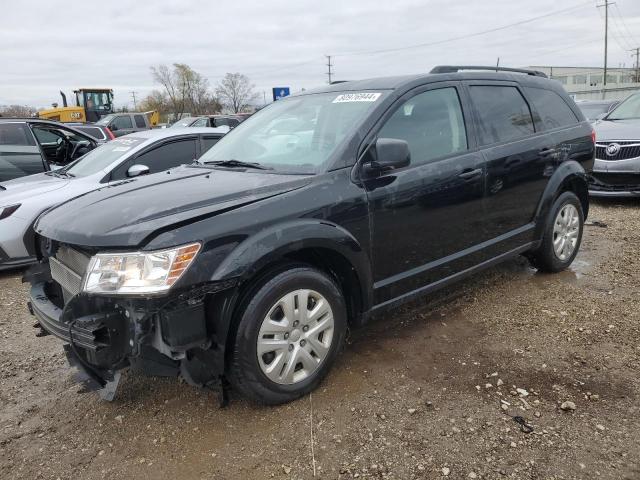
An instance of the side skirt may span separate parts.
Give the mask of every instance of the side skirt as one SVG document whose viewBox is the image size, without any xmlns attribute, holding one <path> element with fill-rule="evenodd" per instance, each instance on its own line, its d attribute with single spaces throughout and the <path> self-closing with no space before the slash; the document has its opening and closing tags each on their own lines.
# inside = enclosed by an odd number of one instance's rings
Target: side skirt
<svg viewBox="0 0 640 480">
<path fill-rule="evenodd" d="M 471 275 L 483 270 L 491 267 L 523 253 L 538 248 L 539 242 L 530 242 L 521 246 L 504 253 L 498 256 L 447 277 L 404 294 L 400 296 L 376 305 L 368 312 L 371 314 L 391 309 L 422 296 L 447 286 Z"/>
</svg>

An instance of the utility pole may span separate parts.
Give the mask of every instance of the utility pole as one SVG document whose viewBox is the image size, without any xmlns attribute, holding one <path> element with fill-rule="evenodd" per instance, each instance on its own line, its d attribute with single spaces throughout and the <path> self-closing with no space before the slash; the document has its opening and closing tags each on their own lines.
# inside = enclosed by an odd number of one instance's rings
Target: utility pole
<svg viewBox="0 0 640 480">
<path fill-rule="evenodd" d="M 605 26 L 604 49 L 604 66 L 603 89 L 602 96 L 604 100 L 606 94 L 607 74 L 607 67 L 608 45 L 608 10 L 609 6 L 616 3 L 606 0 L 605 0 L 604 4 L 596 6 L 599 8 L 605 7 Z"/>
<path fill-rule="evenodd" d="M 136 92 L 134 91 L 129 92 L 131 93 L 133 101 L 134 106 L 134 110 L 137 110 L 136 99 Z"/>
<path fill-rule="evenodd" d="M 333 65 L 331 62 L 331 56 L 326 54 L 328 71 L 327 73 L 328 77 L 328 83 L 331 84 L 332 80 L 332 72 L 331 68 Z"/>
<path fill-rule="evenodd" d="M 630 56 L 635 56 L 636 60 L 635 65 L 636 74 L 635 75 L 635 81 L 636 83 L 640 83 L 640 47 L 635 47 L 637 48 L 630 50 L 636 52 Z"/>
</svg>

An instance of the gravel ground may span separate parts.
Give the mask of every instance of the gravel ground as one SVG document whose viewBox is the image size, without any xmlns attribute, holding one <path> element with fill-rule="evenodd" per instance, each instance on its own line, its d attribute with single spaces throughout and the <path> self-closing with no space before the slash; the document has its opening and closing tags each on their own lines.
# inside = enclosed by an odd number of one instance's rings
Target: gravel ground
<svg viewBox="0 0 640 480">
<path fill-rule="evenodd" d="M 282 407 L 260 408 L 233 396 L 230 407 L 218 410 L 216 396 L 173 380 L 125 375 L 114 403 L 101 402 L 95 394 L 79 394 L 63 355 L 61 343 L 52 337 L 36 338 L 25 306 L 27 289 L 17 273 L 0 275 L 0 477 L 4 479 L 110 479 L 133 478 L 175 479 L 348 478 L 377 479 L 503 478 L 526 479 L 640 479 L 640 222 L 640 201 L 593 203 L 589 221 L 603 222 L 607 227 L 590 224 L 586 229 L 582 250 L 571 270 L 555 275 L 536 274 L 522 258 L 501 265 L 430 298 L 389 313 L 365 328 L 351 333 L 348 345 L 331 374 L 314 394 Z M 525 434 L 513 417 L 521 417 L 534 431 Z"/>
</svg>

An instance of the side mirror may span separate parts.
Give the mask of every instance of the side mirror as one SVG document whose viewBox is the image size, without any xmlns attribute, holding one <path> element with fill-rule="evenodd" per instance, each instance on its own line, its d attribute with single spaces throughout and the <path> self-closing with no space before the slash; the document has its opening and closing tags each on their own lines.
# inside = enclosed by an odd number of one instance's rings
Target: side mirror
<svg viewBox="0 0 640 480">
<path fill-rule="evenodd" d="M 140 164 L 133 164 L 127 171 L 127 177 L 137 177 L 137 176 L 149 174 L 150 170 L 148 166 Z"/>
<path fill-rule="evenodd" d="M 376 170 L 383 171 L 397 169 L 410 165 L 410 152 L 408 143 L 404 140 L 391 138 L 378 138 L 375 145 L 376 157 L 376 161 L 371 162 L 370 168 Z"/>
</svg>

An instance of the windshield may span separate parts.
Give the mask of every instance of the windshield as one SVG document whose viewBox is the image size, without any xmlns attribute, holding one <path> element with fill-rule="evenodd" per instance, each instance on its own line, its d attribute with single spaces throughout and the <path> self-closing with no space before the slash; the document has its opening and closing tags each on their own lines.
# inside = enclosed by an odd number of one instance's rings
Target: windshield
<svg viewBox="0 0 640 480">
<path fill-rule="evenodd" d="M 107 115 L 102 117 L 96 122 L 95 123 L 99 125 L 108 125 L 110 121 L 114 118 L 114 115 Z"/>
<path fill-rule="evenodd" d="M 258 163 L 277 171 L 291 173 L 319 173 L 331 155 L 352 130 L 356 128 L 370 109 L 387 93 L 373 92 L 363 92 L 343 93 L 335 92 L 291 97 L 277 101 L 240 124 L 199 159 L 201 163 L 230 160 Z"/>
<path fill-rule="evenodd" d="M 177 127 L 188 127 L 198 119 L 196 118 L 191 117 L 187 117 L 177 121 L 173 124 L 172 124 L 170 128 Z"/>
<path fill-rule="evenodd" d="M 640 94 L 634 94 L 625 100 L 616 107 L 606 118 L 608 120 L 616 120 L 635 119 L 640 118 Z"/>
<path fill-rule="evenodd" d="M 579 108 L 588 120 L 596 120 L 598 116 L 608 111 L 610 104 L 578 104 Z"/>
<path fill-rule="evenodd" d="M 92 175 L 105 169 L 115 161 L 121 157 L 127 156 L 132 149 L 147 139 L 127 136 L 113 140 L 96 148 L 80 158 L 73 163 L 61 170 L 62 173 L 67 173 L 77 177 Z"/>
</svg>

